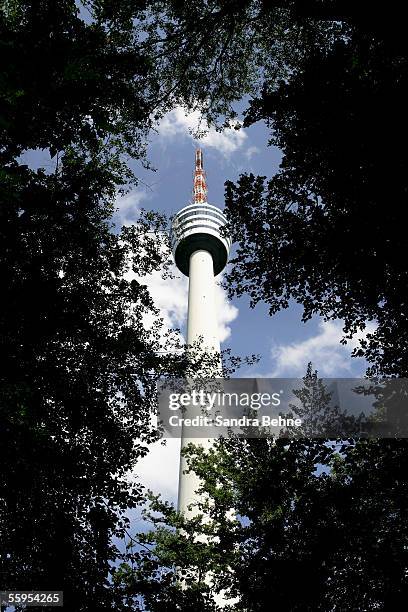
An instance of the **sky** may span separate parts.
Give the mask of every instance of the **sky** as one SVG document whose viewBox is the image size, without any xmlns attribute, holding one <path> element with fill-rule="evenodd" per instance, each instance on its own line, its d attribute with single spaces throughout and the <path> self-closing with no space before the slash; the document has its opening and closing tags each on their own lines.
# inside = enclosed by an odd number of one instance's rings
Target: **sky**
<svg viewBox="0 0 408 612">
<path fill-rule="evenodd" d="M 269 177 L 278 171 L 282 153 L 274 146 L 268 146 L 269 133 L 263 122 L 239 131 L 230 129 L 220 133 L 211 128 L 198 142 L 190 133 L 199 122 L 199 113 L 186 114 L 181 108 L 176 108 L 163 118 L 156 133 L 151 135 L 148 151 L 148 158 L 157 170 L 153 172 L 135 168 L 140 184 L 125 196 L 117 199 L 117 209 L 114 220 L 118 227 L 135 223 L 141 208 L 173 214 L 191 201 L 193 180 L 194 152 L 197 145 L 202 148 L 208 188 L 208 201 L 220 208 L 224 208 L 224 184 L 226 180 L 236 181 L 241 173 L 248 172 Z M 246 297 L 228 301 L 224 291 L 218 285 L 217 295 L 220 337 L 223 349 L 229 348 L 234 355 L 258 354 L 261 360 L 252 366 L 243 367 L 234 375 L 244 377 L 300 377 L 305 374 L 307 363 L 311 361 L 322 377 L 358 377 L 364 375 L 366 364 L 362 359 L 351 358 L 351 351 L 358 343 L 358 335 L 345 346 L 341 344 L 342 321 L 325 322 L 317 316 L 306 323 L 301 322 L 302 308 L 294 302 L 286 309 L 270 318 L 267 306 L 261 303 L 252 310 Z M 175 501 L 177 493 L 179 440 L 168 440 L 165 448 L 159 444 L 152 448 L 148 456 L 140 462 L 136 470 L 143 483 L 169 500 Z M 144 279 L 167 327 L 180 329 L 184 335 L 187 313 L 188 279 L 178 272 L 176 280 L 164 280 L 156 273 Z"/>
<path fill-rule="evenodd" d="M 182 108 L 176 108 L 165 116 L 151 136 L 148 148 L 148 159 L 157 171 L 145 170 L 139 165 L 132 166 L 140 184 L 124 196 L 117 198 L 114 219 L 117 231 L 122 226 L 137 223 L 140 208 L 173 214 L 191 202 L 193 184 L 194 154 L 197 146 L 202 147 L 204 166 L 207 175 L 208 201 L 222 209 L 224 205 L 224 184 L 226 180 L 236 181 L 243 172 L 270 177 L 278 171 L 282 156 L 277 147 L 267 146 L 270 134 L 263 122 L 241 130 L 229 129 L 221 133 L 211 128 L 199 141 L 194 139 L 191 132 L 199 123 L 200 118 L 197 112 L 186 114 Z M 224 290 L 217 284 L 217 296 L 221 349 L 229 348 L 232 354 L 242 356 L 256 354 L 261 358 L 257 364 L 243 367 L 234 374 L 240 377 L 302 377 L 310 360 L 321 377 L 358 377 L 363 376 L 367 365 L 363 359 L 351 358 L 352 349 L 358 344 L 359 335 L 345 345 L 340 344 L 342 325 L 341 320 L 325 322 L 317 316 L 305 323 L 301 322 L 302 308 L 295 303 L 271 317 L 265 304 L 260 303 L 253 310 L 249 306 L 249 301 L 245 296 L 228 301 Z M 180 440 L 167 440 L 166 445 L 158 443 L 150 448 L 150 452 L 137 466 L 132 478 L 138 476 L 144 485 L 171 501 L 176 502 L 177 496 Z M 175 269 L 176 279 L 163 280 L 159 272 L 143 278 L 160 310 L 166 328 L 179 329 L 183 338 L 186 330 L 188 279 Z M 43 167 L 52 171 L 55 165 L 46 152 L 30 151 L 23 155 L 21 161 L 33 167 Z M 373 329 L 373 324 L 368 324 L 366 332 Z"/>
</svg>

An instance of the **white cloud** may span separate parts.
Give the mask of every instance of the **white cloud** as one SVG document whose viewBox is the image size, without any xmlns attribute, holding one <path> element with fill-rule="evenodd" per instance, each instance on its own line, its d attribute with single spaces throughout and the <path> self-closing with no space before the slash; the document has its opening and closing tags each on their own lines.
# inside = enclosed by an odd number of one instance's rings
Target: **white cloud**
<svg viewBox="0 0 408 612">
<path fill-rule="evenodd" d="M 141 483 L 155 493 L 159 493 L 166 499 L 170 501 L 176 502 L 177 498 L 179 469 L 180 447 L 180 439 L 168 439 L 165 446 L 159 442 L 150 445 L 148 454 L 136 464 L 133 476 L 137 476 Z"/>
<path fill-rule="evenodd" d="M 223 342 L 230 337 L 231 333 L 230 323 L 237 318 L 239 312 L 237 307 L 231 304 L 227 299 L 225 290 L 217 284 L 216 287 L 215 297 L 218 316 L 218 328 L 220 341 Z"/>
<path fill-rule="evenodd" d="M 139 216 L 141 203 L 151 197 L 146 191 L 140 190 L 134 190 L 123 196 L 118 196 L 115 201 L 115 207 L 116 211 L 114 217 L 114 221 L 120 226 L 129 226 L 135 224 Z"/>
<path fill-rule="evenodd" d="M 369 332 L 373 332 L 375 328 L 374 324 L 369 323 L 364 331 L 359 332 L 345 345 L 339 344 L 343 335 L 342 330 L 343 325 L 341 321 L 333 321 L 324 322 L 322 319 L 319 323 L 319 330 L 316 335 L 302 341 L 289 344 L 277 344 L 272 347 L 271 356 L 274 364 L 274 368 L 269 377 L 288 376 L 304 376 L 307 364 L 311 360 L 314 369 L 318 369 L 319 375 L 330 377 L 341 376 L 352 376 L 352 366 L 354 361 L 350 356 L 351 351 L 358 345 L 360 340 Z"/>
<path fill-rule="evenodd" d="M 184 328 L 187 318 L 188 296 L 188 278 L 181 274 L 174 265 L 172 271 L 176 278 L 168 279 L 163 279 L 161 271 L 156 271 L 149 275 L 138 280 L 147 286 L 155 304 L 159 308 L 161 317 L 163 321 L 165 329 Z M 238 317 L 238 309 L 227 300 L 226 293 L 217 283 L 215 293 L 217 308 L 219 337 L 221 342 L 225 341 L 231 333 L 230 323 Z M 125 277 L 129 279 L 137 277 L 131 270 Z M 154 321 L 153 316 L 150 320 L 146 320 L 147 325 Z"/>
<path fill-rule="evenodd" d="M 255 146 L 249 146 L 245 151 L 245 155 L 248 160 L 249 160 L 255 155 L 260 153 L 261 152 L 259 148 Z"/>
<path fill-rule="evenodd" d="M 214 148 L 226 157 L 228 157 L 243 146 L 247 138 L 247 134 L 242 130 L 236 130 L 232 127 L 226 129 L 221 132 L 217 132 L 213 127 L 209 127 L 205 120 L 201 120 L 201 116 L 198 110 L 188 113 L 181 107 L 177 107 L 164 116 L 158 127 L 159 136 L 163 139 L 173 139 L 183 137 L 194 139 L 192 133 L 199 128 L 207 133 L 199 140 L 204 146 Z"/>
<path fill-rule="evenodd" d="M 177 499 L 180 444 L 180 439 L 168 439 L 165 447 L 159 443 L 149 446 L 149 452 L 143 459 L 139 461 L 134 471 L 133 476 L 137 475 L 142 484 L 156 493 L 160 493 L 164 498 L 175 503 Z M 138 280 L 147 286 L 164 322 L 164 329 L 177 328 L 183 328 L 187 318 L 188 292 L 188 278 L 178 273 L 176 278 L 164 280 L 159 271 Z M 230 323 L 238 316 L 238 309 L 227 301 L 225 292 L 217 283 L 216 288 L 216 298 L 219 321 L 219 334 L 221 342 L 227 339 L 231 333 Z M 134 272 L 128 272 L 127 278 L 135 277 Z M 149 324 L 148 318 L 144 323 Z M 152 317 L 149 322 L 154 322 Z M 178 272 L 174 266 L 174 272 Z"/>
<path fill-rule="evenodd" d="M 168 439 L 165 447 L 159 443 L 149 446 L 149 453 L 137 464 L 134 473 L 144 485 L 155 493 L 159 493 L 166 499 L 175 503 L 177 502 L 179 467 L 180 439 Z M 187 317 L 188 291 L 188 278 L 178 273 L 176 278 L 164 280 L 158 271 L 139 280 L 147 286 L 156 305 L 160 310 L 160 315 L 163 319 L 165 328 L 181 328 L 185 325 Z M 227 301 L 225 292 L 217 283 L 216 292 L 217 311 L 219 318 L 219 333 L 221 342 L 227 339 L 231 333 L 230 323 L 238 316 L 238 309 Z"/>
<path fill-rule="evenodd" d="M 187 278 L 178 273 L 175 278 L 169 279 L 163 279 L 160 269 L 145 277 L 137 279 L 147 287 L 156 307 L 160 310 L 160 316 L 163 320 L 165 330 L 177 328 L 182 328 L 185 323 L 187 314 L 188 292 L 188 283 Z M 174 266 L 173 272 L 178 272 Z M 145 324 L 149 324 L 148 320 Z M 151 322 L 154 322 L 152 317 Z"/>
</svg>

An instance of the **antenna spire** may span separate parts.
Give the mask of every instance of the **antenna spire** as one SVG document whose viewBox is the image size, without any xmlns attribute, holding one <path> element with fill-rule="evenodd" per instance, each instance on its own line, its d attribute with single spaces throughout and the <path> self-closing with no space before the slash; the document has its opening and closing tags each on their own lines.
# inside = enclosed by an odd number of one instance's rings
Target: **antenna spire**
<svg viewBox="0 0 408 612">
<path fill-rule="evenodd" d="M 195 154 L 195 166 L 194 177 L 193 200 L 194 203 L 203 203 L 207 202 L 207 191 L 206 178 L 205 173 L 203 169 L 203 156 L 201 148 L 197 148 Z"/>
</svg>

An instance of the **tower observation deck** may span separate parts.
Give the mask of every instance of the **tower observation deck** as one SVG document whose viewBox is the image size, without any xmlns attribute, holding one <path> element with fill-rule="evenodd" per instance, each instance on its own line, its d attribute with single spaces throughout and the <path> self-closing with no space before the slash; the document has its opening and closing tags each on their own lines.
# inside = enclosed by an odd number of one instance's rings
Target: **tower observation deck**
<svg viewBox="0 0 408 612">
<path fill-rule="evenodd" d="M 231 243 L 229 238 L 222 236 L 220 230 L 227 222 L 225 217 L 219 208 L 207 203 L 195 203 L 182 208 L 173 220 L 171 244 L 175 261 L 178 268 L 184 275 L 189 276 L 189 265 L 191 255 L 198 250 L 205 250 L 211 254 L 213 261 L 213 270 L 215 277 L 223 270 L 227 263 Z"/>
<path fill-rule="evenodd" d="M 227 223 L 225 216 L 219 208 L 207 202 L 207 190 L 202 160 L 202 151 L 198 149 L 195 156 L 195 168 L 194 179 L 193 202 L 180 210 L 173 220 L 171 235 L 171 244 L 176 265 L 181 272 L 187 276 L 190 276 L 190 257 L 195 251 L 202 250 L 206 251 L 211 255 L 213 262 L 213 270 L 215 277 L 223 270 L 227 262 L 231 243 L 230 238 L 222 236 L 220 229 Z"/>
</svg>

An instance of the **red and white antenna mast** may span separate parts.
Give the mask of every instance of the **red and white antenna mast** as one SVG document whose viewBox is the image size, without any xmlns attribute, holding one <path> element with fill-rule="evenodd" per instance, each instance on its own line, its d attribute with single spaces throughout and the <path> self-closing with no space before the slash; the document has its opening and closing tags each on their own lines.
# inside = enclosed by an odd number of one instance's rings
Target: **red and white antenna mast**
<svg viewBox="0 0 408 612">
<path fill-rule="evenodd" d="M 205 173 L 203 169 L 203 156 L 201 148 L 197 148 L 195 154 L 195 167 L 194 176 L 193 199 L 193 203 L 207 203 L 207 191 L 206 178 Z"/>
</svg>

